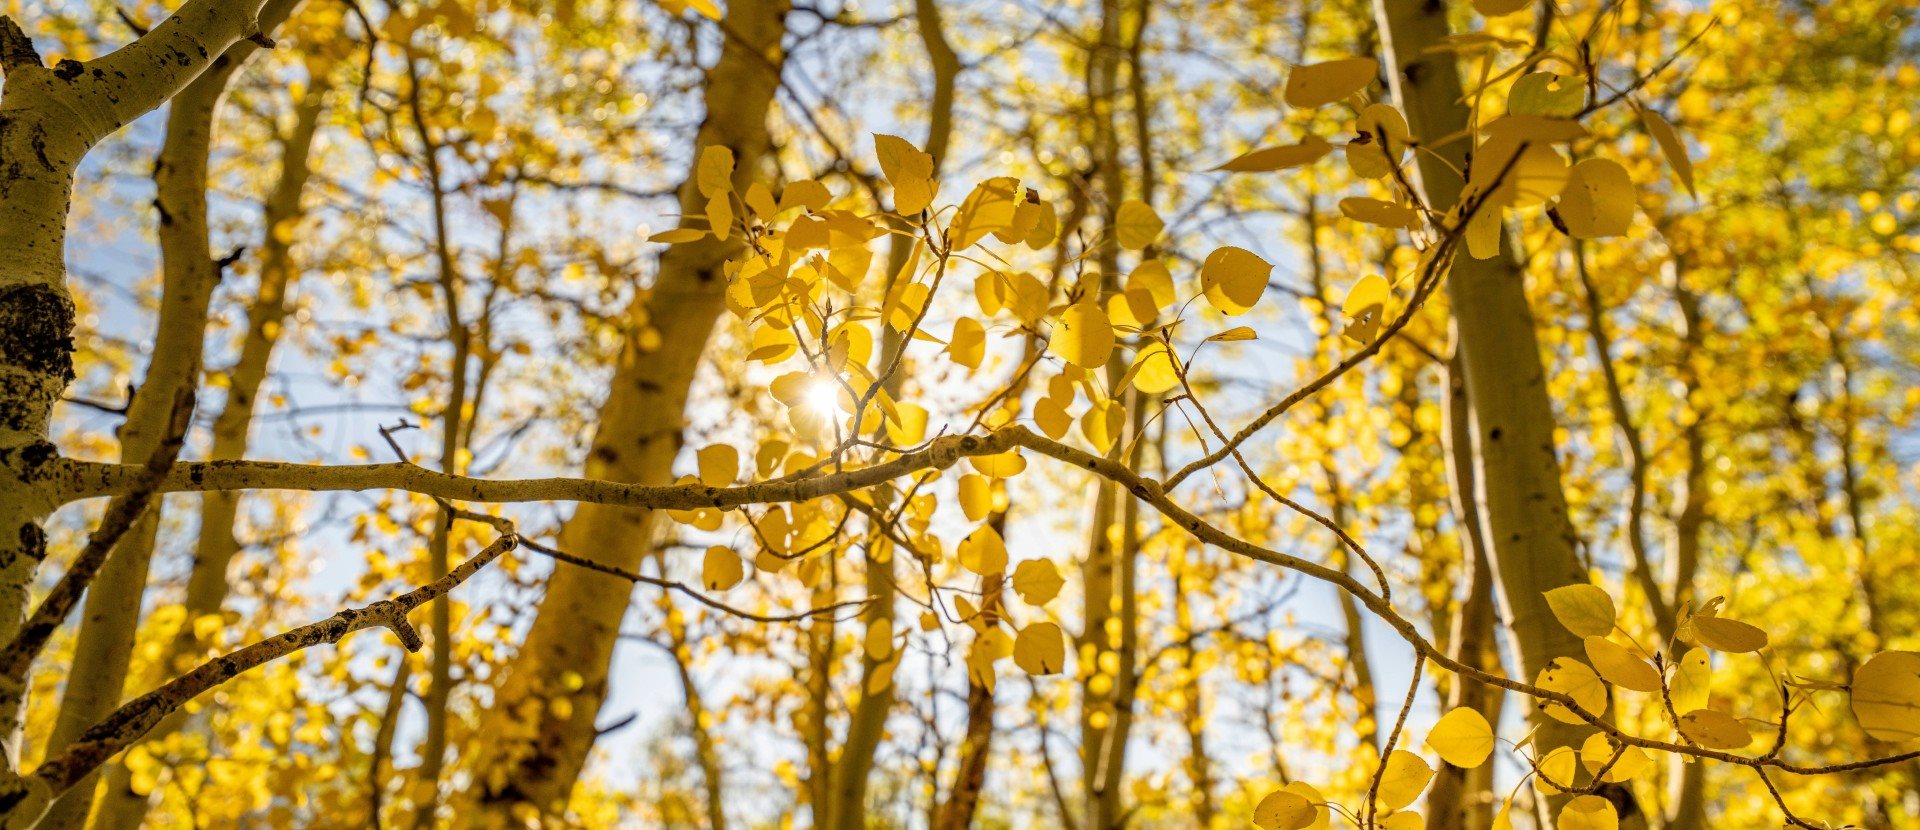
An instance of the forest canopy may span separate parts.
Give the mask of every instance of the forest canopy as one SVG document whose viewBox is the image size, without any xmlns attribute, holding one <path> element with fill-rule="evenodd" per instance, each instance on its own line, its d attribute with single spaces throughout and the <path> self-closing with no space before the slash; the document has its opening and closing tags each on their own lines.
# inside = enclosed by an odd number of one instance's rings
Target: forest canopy
<svg viewBox="0 0 1920 830">
<path fill-rule="evenodd" d="M 1920 827 L 1920 312 L 1920 5 L 1910 0 L 1333 0 L 898 0 L 812 4 L 803 0 L 0 0 L 0 828 L 454 827 L 1618 830 Z"/>
</svg>

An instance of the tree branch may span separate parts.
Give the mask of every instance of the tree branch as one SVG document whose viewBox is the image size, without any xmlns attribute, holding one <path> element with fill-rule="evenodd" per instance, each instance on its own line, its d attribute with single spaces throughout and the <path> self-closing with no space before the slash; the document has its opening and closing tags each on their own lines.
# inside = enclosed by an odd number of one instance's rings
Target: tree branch
<svg viewBox="0 0 1920 830">
<path fill-rule="evenodd" d="M 868 467 L 796 479 L 769 481 L 735 487 L 710 487 L 696 484 L 653 486 L 574 478 L 488 480 L 447 474 L 404 463 L 329 466 L 257 461 L 222 461 L 177 463 L 158 487 L 158 493 L 240 490 L 356 491 L 379 489 L 403 490 L 456 501 L 495 502 L 569 501 L 657 509 L 731 508 L 749 504 L 799 502 L 863 489 L 922 470 L 947 468 L 966 457 L 996 454 L 1014 448 L 1018 440 L 1004 430 L 986 435 L 943 436 L 923 448 Z M 64 459 L 52 466 L 47 480 L 51 495 L 58 502 L 133 492 L 141 467 Z"/>
<path fill-rule="evenodd" d="M 39 67 L 43 66 L 42 59 L 31 40 L 13 19 L 0 14 L 0 76 L 8 75 L 17 69 L 28 66 Z"/>
<path fill-rule="evenodd" d="M 184 704 L 248 670 L 314 646 L 337 643 L 353 632 L 375 627 L 390 628 L 409 651 L 418 651 L 423 641 L 406 617 L 410 611 L 453 590 L 495 559 L 516 547 L 519 538 L 505 533 L 488 546 L 438 580 L 401 595 L 358 608 L 345 609 L 324 620 L 284 632 L 209 661 L 174 680 L 129 702 L 89 729 L 59 757 L 40 766 L 31 776 L 57 797 L 112 756 L 146 734 L 157 723 Z"/>
</svg>

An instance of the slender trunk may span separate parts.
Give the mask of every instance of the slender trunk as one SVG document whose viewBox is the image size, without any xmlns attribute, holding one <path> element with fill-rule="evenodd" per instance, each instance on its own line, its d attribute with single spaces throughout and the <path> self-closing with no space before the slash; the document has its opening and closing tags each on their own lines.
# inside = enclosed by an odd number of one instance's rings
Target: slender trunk
<svg viewBox="0 0 1920 830">
<path fill-rule="evenodd" d="M 1490 259 L 1461 258 L 1453 267 L 1448 282 L 1470 412 L 1477 512 L 1525 679 L 1531 679 L 1558 657 L 1580 658 L 1582 642 L 1557 622 L 1545 604 L 1545 590 L 1590 581 L 1576 554 L 1576 539 L 1565 501 L 1554 444 L 1554 420 L 1523 271 L 1506 251 Z M 1462 100 L 1462 85 L 1453 53 L 1437 48 L 1449 34 L 1445 5 L 1418 0 L 1376 0 L 1392 86 L 1415 134 L 1425 139 L 1467 134 L 1469 110 Z M 1444 212 L 1459 200 L 1469 141 L 1453 141 L 1418 153 L 1420 180 L 1428 204 Z M 1537 707 L 1529 715 L 1536 730 L 1535 751 L 1578 745 L 1589 730 L 1560 723 Z"/>
<path fill-rule="evenodd" d="M 877 749 L 895 698 L 891 682 L 875 689 L 875 672 L 894 671 L 888 660 L 876 660 L 871 654 L 863 657 L 861 686 L 838 763 L 833 766 L 832 827 L 844 830 L 863 830 L 867 822 L 866 791 Z M 934 157 L 936 176 L 949 150 L 956 79 L 961 66 L 944 33 L 937 0 L 915 0 L 916 25 L 933 71 L 933 91 L 924 150 Z M 867 593 L 872 602 L 865 616 L 870 627 L 884 620 L 888 630 L 894 630 L 895 577 L 891 555 L 881 560 L 874 545 L 866 547 Z M 900 279 L 916 243 L 909 234 L 895 234 L 888 252 L 886 297 L 893 291 L 891 280 Z M 876 359 L 884 363 L 903 346 L 901 333 L 890 326 L 882 326 L 882 346 Z M 906 374 L 899 371 L 886 379 L 886 394 L 898 399 Z M 973 731 L 969 698 L 969 733 Z"/>
<path fill-rule="evenodd" d="M 1498 673 L 1501 665 L 1497 646 L 1494 589 L 1495 579 L 1474 505 L 1475 469 L 1471 452 L 1470 416 L 1458 349 L 1448 359 L 1445 382 L 1447 401 L 1442 435 L 1454 515 L 1458 524 L 1462 556 L 1467 569 L 1467 596 L 1456 618 L 1451 638 L 1451 657 L 1473 667 Z M 1492 765 L 1486 763 L 1469 771 L 1443 762 L 1436 772 L 1426 805 L 1431 830 L 1486 830 L 1491 826 L 1496 798 L 1493 792 Z M 1454 679 L 1448 689 L 1446 710 L 1465 707 L 1478 711 L 1492 724 L 1498 724 L 1503 697 L 1482 684 Z"/>
<path fill-rule="evenodd" d="M 836 621 L 828 614 L 813 619 L 808 623 L 807 638 L 808 669 L 804 715 L 799 724 L 807 754 L 807 774 L 805 789 L 815 825 L 828 826 L 832 823 L 832 779 L 833 757 L 830 749 L 832 676 L 835 659 L 835 643 Z M 812 592 L 812 604 L 817 607 L 834 602 L 837 580 L 830 572 Z"/>
<path fill-rule="evenodd" d="M 318 75 L 297 104 L 294 130 L 284 139 L 279 178 L 264 205 L 258 293 L 248 309 L 248 321 L 238 361 L 230 371 L 226 404 L 214 424 L 210 460 L 242 459 L 247 448 L 256 397 L 264 379 L 286 313 L 285 294 L 298 269 L 290 254 L 293 234 L 304 215 L 300 200 L 310 173 L 308 161 L 328 93 L 324 75 Z M 184 622 L 150 678 L 155 684 L 191 667 L 202 657 L 209 644 L 199 641 L 195 619 L 219 613 L 229 592 L 228 569 L 241 547 L 235 530 L 240 494 L 224 491 L 203 494 L 194 565 L 188 578 Z M 151 804 L 146 794 L 134 791 L 131 769 L 117 762 L 109 766 L 91 825 L 102 830 L 140 826 Z M 143 742 L 153 744 L 185 726 L 189 716 L 183 711 L 168 716 Z"/>
<path fill-rule="evenodd" d="M 127 46 L 90 62 L 65 61 L 48 70 L 30 39 L 10 17 L 0 20 L 0 195 L 0 471 L 0 563 L 0 637 L 14 640 L 24 619 L 30 585 L 45 554 L 46 535 L 41 523 L 55 507 L 43 469 L 58 453 L 49 440 L 52 409 L 74 377 L 72 357 L 75 308 L 66 286 L 65 239 L 75 173 L 86 154 L 111 133 L 176 96 L 243 35 L 257 35 L 258 4 L 247 0 L 188 0 L 166 22 Z M 0 677 L 0 808 L 14 824 L 30 824 L 48 808 L 50 794 L 42 782 L 18 778 L 21 732 L 28 678 L 24 671 Z"/>
<path fill-rule="evenodd" d="M 937 807 L 933 823 L 935 830 L 965 830 L 972 826 L 984 787 L 994 737 L 995 687 L 974 680 L 970 674 L 967 699 L 967 724 L 953 782 L 947 789 L 946 800 Z M 1058 290 L 1059 274 L 1064 273 L 1071 251 L 1071 234 L 1062 233 L 1055 242 L 1053 278 L 1049 283 L 1049 307 Z M 1004 590 L 1004 578 L 991 575 L 983 584 L 983 613 L 1000 609 Z M 1076 227 L 1085 219 L 1087 200 L 1076 189 L 1062 228 Z M 1006 394 L 1007 406 L 1018 407 L 1033 374 L 1028 372 L 1017 377 Z M 1023 353 L 1019 365 L 1024 367 L 1036 359 L 1042 344 L 1030 332 L 1024 340 Z M 1003 539 L 1007 539 L 1007 509 L 995 509 L 989 514 L 988 523 Z M 1005 481 L 994 480 L 997 494 L 1004 494 Z"/>
<path fill-rule="evenodd" d="M 260 47 L 243 41 L 212 60 L 206 71 L 175 96 L 168 111 L 166 136 L 154 167 L 163 286 L 151 361 L 119 431 L 122 459 L 144 459 L 163 443 L 180 440 L 170 424 L 177 397 L 198 387 L 211 296 L 224 270 L 211 254 L 207 212 L 207 178 L 215 115 L 230 80 Z M 125 689 L 160 515 L 159 501 L 123 536 L 87 591 L 72 661 L 47 749 L 56 753 L 120 704 Z M 39 826 L 47 828 L 79 827 L 86 819 L 96 792 L 97 771 L 56 801 Z M 291 12 L 294 0 L 272 0 L 263 11 L 268 28 L 276 27 Z"/>
<path fill-rule="evenodd" d="M 561 813 L 596 736 L 594 720 L 606 697 L 610 660 L 632 587 L 626 580 L 576 567 L 557 565 L 520 655 L 507 672 L 485 731 L 491 741 L 474 774 L 485 810 L 502 820 L 522 803 L 544 813 Z M 632 304 L 628 336 L 614 374 L 586 466 L 587 477 L 632 483 L 667 484 L 680 445 L 684 412 L 693 376 L 723 306 L 724 261 L 739 249 L 738 235 L 726 243 L 710 239 L 671 246 L 661 257 L 656 281 Z M 704 82 L 708 113 L 696 137 L 695 146 L 726 145 L 736 157 L 733 181 L 743 193 L 771 154 L 767 121 L 784 58 L 786 0 L 741 0 L 728 7 L 725 44 Z M 622 568 L 633 569 L 651 552 L 652 511 L 582 504 L 560 534 L 561 547 Z M 706 204 L 690 168 L 679 192 L 681 213 L 703 216 Z"/>
<path fill-rule="evenodd" d="M 694 741 L 696 758 L 702 772 L 708 830 L 726 830 L 727 824 L 725 806 L 725 776 L 717 745 L 709 726 L 711 718 L 692 670 L 693 656 L 688 646 L 689 641 L 685 624 L 681 621 L 668 593 L 662 591 L 656 603 L 666 616 L 667 642 L 681 687 L 691 735 Z"/>
<path fill-rule="evenodd" d="M 444 473 L 462 474 L 463 435 L 469 434 L 469 377 L 474 337 L 462 309 L 464 289 L 450 235 L 446 186 L 440 162 L 441 145 L 427 123 L 422 104 L 417 59 L 410 41 L 405 49 L 411 119 L 421 145 L 421 161 L 429 188 L 437 280 L 452 353 L 449 363 L 449 391 L 441 422 L 440 468 Z M 422 762 L 416 773 L 416 791 L 424 795 L 416 806 L 415 826 L 433 827 L 439 802 L 439 782 L 445 761 L 452 680 L 451 600 L 444 595 L 434 598 L 429 612 L 432 643 L 429 685 L 424 699 L 427 719 L 426 732 L 420 751 Z M 428 547 L 430 577 L 435 580 L 444 577 L 450 568 L 452 515 L 440 511 Z M 503 226 L 503 238 L 510 231 Z"/>
<path fill-rule="evenodd" d="M 371 755 L 368 765 L 369 821 L 376 830 L 384 826 L 382 814 L 387 785 L 387 778 L 394 737 L 407 700 L 412 664 L 409 656 L 403 654 L 398 656 L 392 681 L 388 690 L 388 696 L 374 737 Z"/>
<path fill-rule="evenodd" d="M 1699 565 L 1703 533 L 1707 520 L 1708 499 L 1705 412 L 1695 412 L 1682 429 L 1687 465 L 1678 499 L 1681 507 L 1673 519 L 1673 556 L 1666 569 L 1666 583 L 1673 592 L 1669 608 L 1684 607 L 1693 600 L 1693 582 Z M 1704 830 L 1707 826 L 1705 764 L 1687 763 L 1676 757 L 1669 759 L 1670 786 L 1665 830 Z M 1686 284 L 1686 265 L 1677 258 L 1674 263 L 1672 292 L 1683 319 L 1682 352 L 1679 358 L 1679 373 L 1687 399 L 1694 402 L 1700 380 L 1695 361 L 1700 360 L 1704 332 L 1698 297 Z M 1664 631 L 1677 659 L 1683 653 L 1684 645 L 1673 642 L 1671 629 Z"/>
</svg>

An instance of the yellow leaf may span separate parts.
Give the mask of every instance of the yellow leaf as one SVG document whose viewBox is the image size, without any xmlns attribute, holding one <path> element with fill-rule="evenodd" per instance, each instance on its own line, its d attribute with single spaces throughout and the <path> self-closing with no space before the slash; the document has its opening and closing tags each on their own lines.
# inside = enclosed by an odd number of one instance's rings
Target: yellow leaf
<svg viewBox="0 0 1920 830">
<path fill-rule="evenodd" d="M 1064 405 L 1052 398 L 1043 398 L 1034 405 L 1034 420 L 1046 436 L 1054 440 L 1058 440 L 1067 433 L 1072 424 L 1072 420 Z"/>
<path fill-rule="evenodd" d="M 1619 822 L 1614 806 L 1605 798 L 1594 795 L 1582 795 L 1572 799 L 1561 809 L 1556 826 L 1558 830 L 1617 830 Z"/>
<path fill-rule="evenodd" d="M 1064 579 L 1053 564 L 1047 560 L 1038 559 L 1024 561 L 1014 568 L 1011 581 L 1013 590 L 1027 603 L 1038 606 L 1046 604 L 1055 597 L 1064 585 Z"/>
<path fill-rule="evenodd" d="M 825 185 L 815 180 L 803 180 L 788 184 L 783 190 L 777 211 L 782 213 L 795 207 L 803 207 L 808 210 L 817 212 L 825 208 L 832 200 L 831 194 Z"/>
<path fill-rule="evenodd" d="M 1575 634 L 1583 637 L 1607 635 L 1614 629 L 1616 612 L 1612 598 L 1602 588 L 1589 584 L 1576 584 L 1561 587 L 1545 592 L 1545 598 L 1552 612 L 1562 625 Z"/>
<path fill-rule="evenodd" d="M 732 188 L 731 178 L 735 165 L 734 155 L 728 147 L 721 145 L 709 145 L 703 149 L 696 166 L 696 185 L 701 195 L 711 198 L 717 194 L 729 192 Z"/>
<path fill-rule="evenodd" d="M 1145 248 L 1153 243 L 1164 229 L 1164 223 L 1151 206 L 1138 199 L 1129 199 L 1122 203 L 1117 211 L 1115 232 L 1117 243 L 1124 248 L 1136 250 Z"/>
<path fill-rule="evenodd" d="M 701 449 L 696 453 L 700 482 L 709 487 L 724 487 L 733 483 L 738 477 L 740 458 L 737 448 L 726 444 L 712 444 Z"/>
<path fill-rule="evenodd" d="M 711 231 L 716 239 L 723 241 L 730 237 L 733 220 L 733 212 L 729 193 L 722 191 L 709 199 L 706 214 Z"/>
<path fill-rule="evenodd" d="M 1603 636 L 1587 636 L 1584 642 L 1586 653 L 1593 668 L 1602 679 L 1617 686 L 1639 692 L 1660 692 L 1662 687 L 1660 674 L 1647 661 Z"/>
<path fill-rule="evenodd" d="M 1295 794 L 1307 800 L 1313 809 L 1311 823 L 1307 824 L 1304 830 L 1330 830 L 1330 812 L 1325 798 L 1318 789 L 1302 781 L 1295 781 L 1282 788 L 1282 791 Z"/>
<path fill-rule="evenodd" d="M 1696 649 L 1688 652 L 1679 660 L 1669 688 L 1669 696 L 1675 709 L 1683 712 L 1706 707 L 1710 698 L 1711 672 L 1709 660 L 1704 651 Z"/>
<path fill-rule="evenodd" d="M 1096 303 L 1084 301 L 1069 306 L 1062 314 L 1049 343 L 1050 349 L 1071 364 L 1089 369 L 1103 367 L 1112 351 L 1115 340 L 1112 327 L 1106 314 Z"/>
<path fill-rule="evenodd" d="M 1350 170 L 1357 176 L 1370 179 L 1386 177 L 1403 158 L 1412 140 L 1409 127 L 1403 114 L 1395 107 L 1382 103 L 1374 103 L 1363 109 L 1356 124 L 1356 131 L 1362 135 L 1346 144 L 1346 157 Z"/>
<path fill-rule="evenodd" d="M 968 570 L 983 576 L 1002 572 L 1006 566 L 1008 557 L 1004 542 L 999 534 L 991 526 L 984 526 L 971 533 L 958 547 L 958 558 L 961 565 Z"/>
<path fill-rule="evenodd" d="M 1680 732 L 1688 738 L 1704 747 L 1725 750 L 1740 749 L 1752 743 L 1752 735 L 1745 725 L 1731 715 L 1715 710 L 1702 708 L 1690 711 L 1680 716 L 1678 723 Z"/>
<path fill-rule="evenodd" d="M 674 244 L 697 241 L 704 238 L 708 235 L 707 231 L 691 228 L 676 228 L 656 233 L 649 237 L 648 241 L 657 243 Z"/>
<path fill-rule="evenodd" d="M 1381 776 L 1378 793 L 1380 804 L 1389 810 L 1398 810 L 1412 803 L 1426 787 L 1433 774 L 1431 767 L 1417 754 L 1403 750 L 1396 750 L 1388 756 Z"/>
<path fill-rule="evenodd" d="M 1265 293 L 1273 266 L 1252 252 L 1238 247 L 1228 246 L 1213 251 L 1202 264 L 1201 278 L 1205 296 L 1216 309 L 1229 316 L 1243 314 L 1252 309 Z"/>
<path fill-rule="evenodd" d="M 1490 137 L 1503 136 L 1515 140 L 1531 142 L 1562 143 L 1585 137 L 1589 132 L 1575 120 L 1535 115 L 1506 115 L 1482 127 L 1481 131 Z"/>
<path fill-rule="evenodd" d="M 1867 734 L 1877 740 L 1899 742 L 1910 741 L 1920 736 L 1920 653 L 1901 651 L 1888 651 L 1873 655 L 1855 671 L 1850 689 L 1852 710 Z"/>
<path fill-rule="evenodd" d="M 1065 652 L 1065 640 L 1063 632 L 1057 624 L 1050 622 L 1036 622 L 1021 629 L 1013 646 L 1013 658 L 1016 665 L 1031 675 L 1040 676 L 1058 673 L 1064 668 Z"/>
<path fill-rule="evenodd" d="M 1400 812 L 1386 817 L 1378 822 L 1378 830 L 1424 830 L 1426 825 L 1423 815 L 1417 812 Z"/>
<path fill-rule="evenodd" d="M 1124 426 L 1124 408 L 1116 402 L 1109 400 L 1096 400 L 1080 420 L 1082 433 L 1097 450 L 1103 454 L 1111 450 L 1118 441 Z"/>
<path fill-rule="evenodd" d="M 1581 240 L 1625 235 L 1632 221 L 1635 209 L 1635 194 L 1630 176 L 1618 162 L 1603 158 L 1589 158 L 1573 166 L 1569 173 L 1567 184 L 1560 198 L 1557 209 L 1570 235 Z"/>
<path fill-rule="evenodd" d="M 877 662 L 886 660 L 893 652 L 893 635 L 891 618 L 884 616 L 872 619 L 867 628 L 864 639 L 865 653 L 870 660 Z"/>
<path fill-rule="evenodd" d="M 1526 142 L 1507 134 L 1492 136 L 1480 145 L 1474 156 L 1469 181 L 1477 190 L 1490 191 L 1489 205 L 1521 208 L 1536 206 L 1559 195 L 1565 186 L 1568 176 L 1566 160 L 1548 143 Z"/>
<path fill-rule="evenodd" d="M 960 317 L 955 323 L 948 347 L 949 355 L 954 362 L 971 370 L 978 368 L 984 355 L 985 345 L 985 328 L 979 321 L 970 317 Z"/>
<path fill-rule="evenodd" d="M 1615 748 L 1607 734 L 1596 731 L 1583 742 L 1580 752 L 1581 763 L 1590 774 L 1597 773 L 1603 766 L 1608 768 L 1603 780 L 1609 782 L 1620 782 L 1630 780 L 1651 767 L 1652 759 L 1638 747 L 1626 746 L 1617 761 L 1613 760 Z M 1606 766 L 1612 760 L 1612 766 Z"/>
<path fill-rule="evenodd" d="M 1541 779 L 1534 782 L 1536 790 L 1549 795 L 1559 791 L 1548 784 L 1549 781 L 1565 788 L 1573 786 L 1578 764 L 1576 753 L 1570 747 L 1560 746 L 1551 750 L 1536 765 L 1537 776 Z"/>
<path fill-rule="evenodd" d="M 1426 738 L 1426 744 L 1437 752 L 1444 761 L 1457 767 L 1468 769 L 1478 767 L 1486 761 L 1496 746 L 1495 735 L 1485 717 L 1478 711 L 1469 707 L 1458 707 L 1449 712 L 1436 723 Z"/>
<path fill-rule="evenodd" d="M 731 549 L 724 546 L 712 546 L 705 553 L 702 571 L 702 583 L 709 591 L 719 591 L 728 589 L 738 584 L 744 577 L 744 568 L 741 558 Z"/>
<path fill-rule="evenodd" d="M 1309 136 L 1299 144 L 1268 147 L 1247 152 L 1212 169 L 1216 171 L 1237 172 L 1268 172 L 1313 164 L 1333 150 L 1331 143 L 1317 136 Z"/>
<path fill-rule="evenodd" d="M 1414 208 L 1393 202 L 1365 197 L 1349 197 L 1341 200 L 1338 205 L 1343 215 L 1360 222 L 1392 228 L 1411 228 L 1417 225 L 1420 215 Z"/>
<path fill-rule="evenodd" d="M 984 638 L 976 640 L 969 652 L 967 662 L 969 681 L 982 686 L 990 695 L 995 687 L 996 677 L 993 664 L 998 658 L 994 656 L 991 649 L 985 647 Z"/>
<path fill-rule="evenodd" d="M 1509 91 L 1508 110 L 1509 114 L 1570 118 L 1579 113 L 1585 103 L 1584 77 L 1576 76 L 1562 76 L 1549 72 L 1538 72 L 1525 75 L 1515 81 Z"/>
<path fill-rule="evenodd" d="M 969 464 L 976 470 L 985 475 L 996 478 L 1008 478 L 1017 475 L 1026 468 L 1026 462 L 1017 449 L 998 454 L 969 457 Z"/>
<path fill-rule="evenodd" d="M 1475 259 L 1484 260 L 1499 255 L 1503 228 L 1501 214 L 1501 209 L 1498 205 L 1488 204 L 1479 208 L 1469 220 L 1465 233 L 1469 254 Z"/>
<path fill-rule="evenodd" d="M 1128 290 L 1111 295 L 1108 300 L 1107 309 L 1112 324 L 1123 329 L 1144 330 L 1157 315 L 1157 309 L 1148 291 Z"/>
<path fill-rule="evenodd" d="M 900 402 L 895 405 L 895 415 L 888 418 L 886 422 L 889 439 L 897 446 L 908 447 L 920 444 L 924 440 L 929 413 L 923 406 L 910 402 Z"/>
<path fill-rule="evenodd" d="M 1156 395 L 1164 393 L 1179 386 L 1179 380 L 1174 357 L 1163 343 L 1152 342 L 1137 353 L 1131 372 L 1133 386 L 1145 394 Z"/>
<path fill-rule="evenodd" d="M 1362 90 L 1375 80 L 1379 69 L 1378 60 L 1361 57 L 1343 59 L 1315 64 L 1297 66 L 1290 72 L 1284 88 L 1283 99 L 1291 106 L 1302 108 L 1316 108 L 1341 100 Z"/>
<path fill-rule="evenodd" d="M 1023 241 L 1030 249 L 1039 250 L 1051 244 L 1057 237 L 1059 220 L 1055 209 L 1051 203 L 1042 201 L 1034 201 L 1029 199 L 1016 207 L 1016 224 L 1028 229 Z M 1022 220 L 1022 214 L 1031 214 L 1031 220 Z"/>
<path fill-rule="evenodd" d="M 992 483 L 990 479 L 982 475 L 969 474 L 961 477 L 958 486 L 958 498 L 964 514 L 969 521 L 977 522 L 983 519 L 989 514 L 992 504 Z"/>
<path fill-rule="evenodd" d="M 1390 296 L 1390 284 L 1380 275 L 1368 275 L 1355 284 L 1343 301 L 1342 312 L 1349 321 L 1343 332 L 1345 337 L 1363 345 L 1372 343 L 1384 322 L 1386 304 Z"/>
<path fill-rule="evenodd" d="M 1747 623 L 1716 617 L 1696 616 L 1691 619 L 1693 638 L 1702 645 L 1723 652 L 1737 653 L 1758 651 L 1768 645 L 1768 635 L 1762 630 Z"/>
<path fill-rule="evenodd" d="M 902 655 L 897 651 L 890 657 L 877 663 L 866 679 L 865 692 L 868 696 L 874 696 L 883 692 L 891 685 Z"/>
<path fill-rule="evenodd" d="M 1649 109 L 1641 109 L 1640 113 L 1645 128 L 1658 145 L 1675 175 L 1683 184 L 1691 196 L 1697 198 L 1692 165 L 1685 143 L 1675 128 L 1659 114 Z"/>
<path fill-rule="evenodd" d="M 1603 714 L 1607 705 L 1607 688 L 1589 666 L 1571 658 L 1561 657 L 1542 670 L 1536 679 L 1536 685 L 1546 690 L 1569 695 L 1581 709 L 1594 716 Z M 1571 724 L 1585 724 L 1585 720 L 1557 702 L 1546 701 L 1539 704 L 1544 712 L 1559 721 Z"/>
<path fill-rule="evenodd" d="M 1314 823 L 1316 808 L 1306 797 L 1282 788 L 1269 793 L 1255 807 L 1252 818 L 1254 825 L 1261 830 L 1304 830 Z"/>
<path fill-rule="evenodd" d="M 692 9 L 702 16 L 714 21 L 720 21 L 722 17 L 722 12 L 714 0 L 684 0 L 687 7 Z"/>
<path fill-rule="evenodd" d="M 757 181 L 752 183 L 743 198 L 744 203 L 753 214 L 764 221 L 772 219 L 779 211 L 768 187 L 763 183 Z"/>
<path fill-rule="evenodd" d="M 910 216 L 920 213 L 930 205 L 937 194 L 938 184 L 935 180 L 935 160 L 931 155 L 919 149 L 905 139 L 890 135 L 877 134 L 873 136 L 878 158 L 883 174 L 893 186 L 896 212 Z"/>
<path fill-rule="evenodd" d="M 950 230 L 955 251 L 969 248 L 989 234 L 1009 231 L 1013 228 L 1019 189 L 1017 180 L 1010 177 L 1000 177 L 987 180 L 976 187 L 963 202 Z"/>
<path fill-rule="evenodd" d="M 1128 292 L 1144 292 L 1151 297 L 1156 308 L 1173 304 L 1177 299 L 1171 275 L 1164 263 L 1159 260 L 1149 260 L 1142 263 L 1129 275 L 1126 286 Z"/>
<path fill-rule="evenodd" d="M 1253 328 L 1246 326 L 1240 326 L 1220 332 L 1207 338 L 1204 342 L 1234 342 L 1255 340 L 1259 337 Z"/>
</svg>

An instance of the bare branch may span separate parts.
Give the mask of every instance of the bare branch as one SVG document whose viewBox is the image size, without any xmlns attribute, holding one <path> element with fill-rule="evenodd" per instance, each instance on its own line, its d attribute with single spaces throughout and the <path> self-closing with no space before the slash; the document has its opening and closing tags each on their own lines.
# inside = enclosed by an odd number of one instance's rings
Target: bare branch
<svg viewBox="0 0 1920 830">
<path fill-rule="evenodd" d="M 324 620 L 284 632 L 209 661 L 174 680 L 131 701 L 89 729 L 59 757 L 44 763 L 32 775 L 56 796 L 74 785 L 112 756 L 142 737 L 166 716 L 201 695 L 248 670 L 314 646 L 337 643 L 353 632 L 376 627 L 390 628 L 410 652 L 422 647 L 422 639 L 406 617 L 410 611 L 453 590 L 501 555 L 515 548 L 518 537 L 506 533 L 438 580 L 401 595 L 358 608 L 345 609 Z"/>
</svg>

